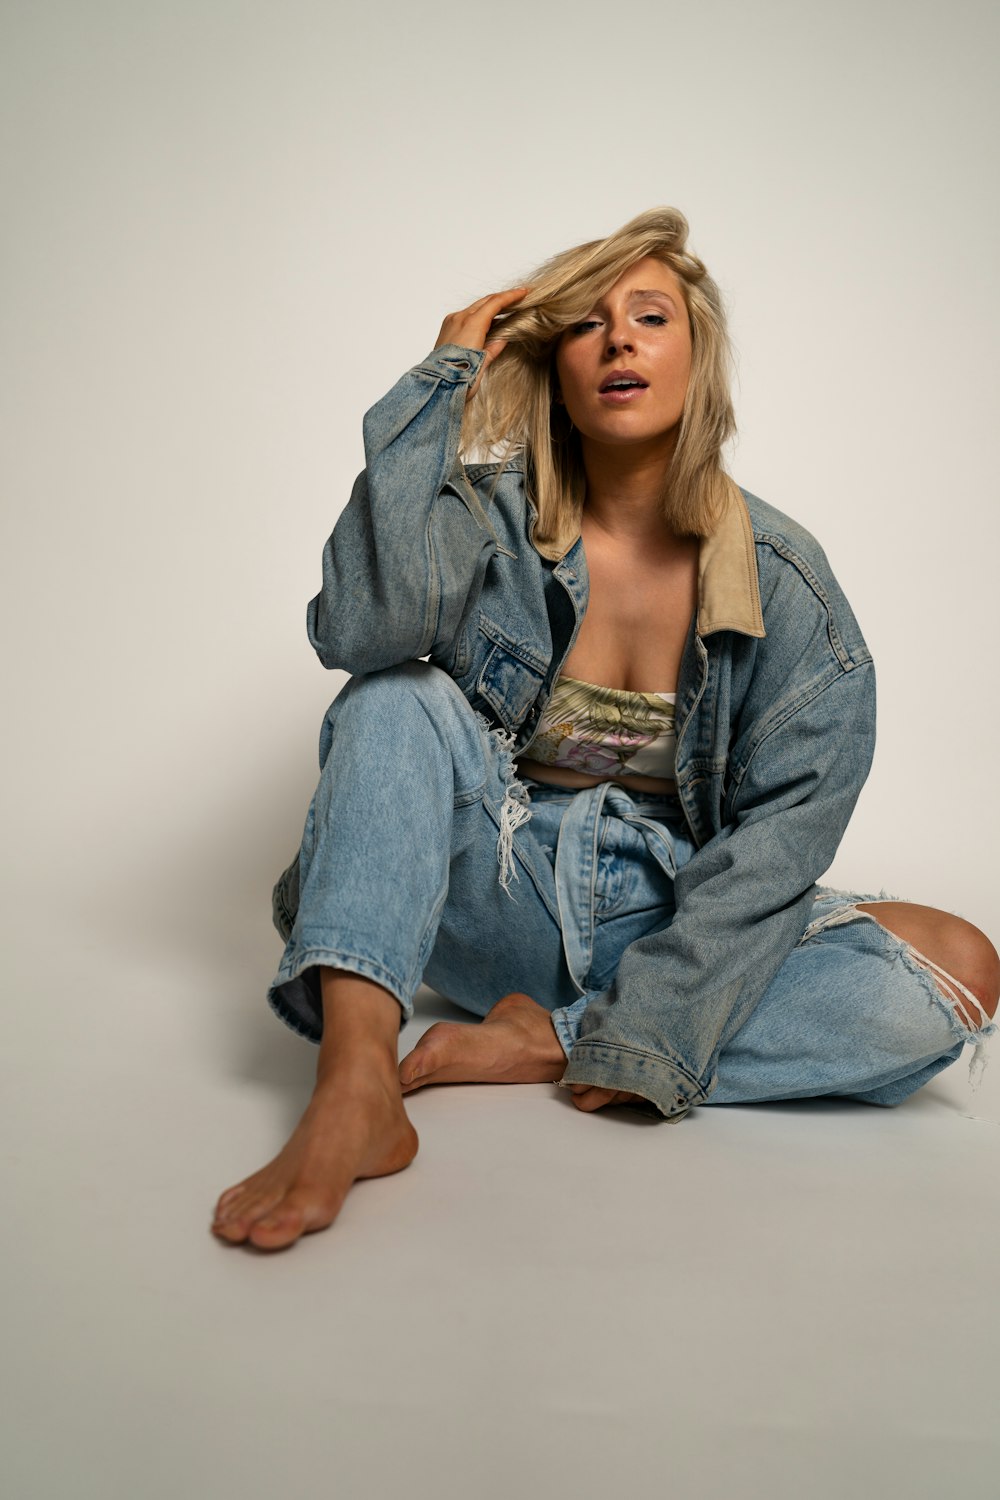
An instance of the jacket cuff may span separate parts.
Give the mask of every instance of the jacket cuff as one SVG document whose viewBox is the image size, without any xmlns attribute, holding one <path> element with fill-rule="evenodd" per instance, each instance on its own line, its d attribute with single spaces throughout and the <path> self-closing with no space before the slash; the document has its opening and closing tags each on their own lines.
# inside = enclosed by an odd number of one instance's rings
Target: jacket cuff
<svg viewBox="0 0 1000 1500">
<path fill-rule="evenodd" d="M 693 1106 L 705 1101 L 709 1095 L 693 1076 L 676 1061 L 632 1048 L 595 1041 L 586 1040 L 575 1043 L 560 1084 L 565 1087 L 574 1084 L 586 1084 L 596 1087 L 634 1093 L 649 1101 L 663 1118 L 673 1121 L 683 1118 Z"/>
<path fill-rule="evenodd" d="M 464 347 L 448 342 L 433 350 L 415 369 L 456 385 L 473 382 L 485 357 L 485 350 Z"/>
</svg>

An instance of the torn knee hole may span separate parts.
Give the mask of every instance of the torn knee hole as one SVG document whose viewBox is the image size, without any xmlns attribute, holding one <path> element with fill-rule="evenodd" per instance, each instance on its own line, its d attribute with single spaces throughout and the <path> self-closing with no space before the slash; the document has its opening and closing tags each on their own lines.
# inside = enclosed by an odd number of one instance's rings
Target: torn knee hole
<svg viewBox="0 0 1000 1500">
<path fill-rule="evenodd" d="M 904 950 L 916 966 L 930 973 L 939 991 L 950 1001 L 955 1012 L 965 1024 L 970 1040 L 975 1042 L 974 1051 L 969 1067 L 969 1079 L 974 1091 L 979 1087 L 986 1064 L 986 1038 L 993 1018 L 975 994 L 957 979 L 904 941 Z M 978 1011 L 978 1018 L 972 1011 Z"/>
<path fill-rule="evenodd" d="M 904 943 L 904 949 L 911 960 L 919 967 L 930 972 L 938 988 L 952 1004 L 971 1032 L 976 1033 L 981 1027 L 988 1026 L 992 1017 L 974 993 L 953 976 L 918 951 L 910 943 Z"/>
<path fill-rule="evenodd" d="M 933 979 L 938 990 L 948 1000 L 973 1036 L 992 1022 L 992 1016 L 973 992 L 946 970 L 928 958 L 908 941 L 883 923 L 871 912 L 863 909 L 865 903 L 859 898 L 817 918 L 807 928 L 802 937 L 808 938 L 828 928 L 854 921 L 871 921 L 897 940 L 906 956 Z"/>
</svg>

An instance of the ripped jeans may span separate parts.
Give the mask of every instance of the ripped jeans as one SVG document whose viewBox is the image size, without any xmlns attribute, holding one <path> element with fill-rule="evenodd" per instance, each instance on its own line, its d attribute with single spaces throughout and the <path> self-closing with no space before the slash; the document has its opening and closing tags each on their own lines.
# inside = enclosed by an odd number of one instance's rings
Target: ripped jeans
<svg viewBox="0 0 1000 1500">
<path fill-rule="evenodd" d="M 349 970 L 375 980 L 398 999 L 404 1025 L 421 982 L 480 1017 L 505 993 L 523 991 L 550 1011 L 563 1050 L 570 1055 L 587 1001 L 611 984 L 623 951 L 636 939 L 669 925 L 674 915 L 673 873 L 695 853 L 677 797 L 632 792 L 613 782 L 577 791 L 514 777 L 511 736 L 490 727 L 444 671 L 420 660 L 349 680 L 326 714 L 320 735 L 320 781 L 307 813 L 299 854 L 274 887 L 272 915 L 286 946 L 267 1000 L 282 1021 L 314 1042 L 323 1035 L 319 965 Z M 898 1104 L 959 1057 L 967 1041 L 976 1043 L 970 1078 L 997 1026 L 965 987 L 856 906 L 895 898 L 816 887 L 813 919 L 746 1021 L 718 1057 L 718 1082 L 707 1106 L 835 1094 L 885 1106 Z M 984 1024 L 971 1030 L 934 977 L 963 995 Z"/>
</svg>

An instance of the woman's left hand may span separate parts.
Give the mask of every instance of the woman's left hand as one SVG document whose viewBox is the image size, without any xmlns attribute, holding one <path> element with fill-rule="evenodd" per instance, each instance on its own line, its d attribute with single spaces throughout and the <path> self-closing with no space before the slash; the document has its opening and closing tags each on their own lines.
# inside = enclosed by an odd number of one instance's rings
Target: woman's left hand
<svg viewBox="0 0 1000 1500">
<path fill-rule="evenodd" d="M 592 1112 L 608 1105 L 618 1104 L 647 1103 L 644 1097 L 629 1092 L 612 1090 L 584 1084 L 574 1084 L 569 1086 L 574 1105 L 583 1111 Z"/>
</svg>

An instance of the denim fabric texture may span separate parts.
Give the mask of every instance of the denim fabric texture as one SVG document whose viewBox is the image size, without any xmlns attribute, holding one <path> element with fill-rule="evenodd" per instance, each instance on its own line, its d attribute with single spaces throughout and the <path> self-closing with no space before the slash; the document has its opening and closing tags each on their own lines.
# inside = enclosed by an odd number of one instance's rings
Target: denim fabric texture
<svg viewBox="0 0 1000 1500">
<path fill-rule="evenodd" d="M 463 466 L 456 453 L 467 392 L 484 352 L 446 343 L 409 371 L 364 417 L 365 466 L 323 552 L 323 589 L 308 605 L 307 634 L 323 665 L 351 674 L 320 731 L 320 784 L 309 809 L 299 855 L 274 888 L 274 916 L 287 948 L 268 998 L 283 1020 L 316 1039 L 322 1027 L 315 965 L 325 963 L 369 974 L 396 995 L 406 1020 L 420 980 L 481 1015 L 507 990 L 522 989 L 550 1009 L 569 1061 L 563 1081 L 635 1092 L 665 1119 L 681 1119 L 694 1104 L 843 1092 L 892 1104 L 957 1057 L 965 1040 L 989 1037 L 996 1025 L 970 1034 L 940 991 L 891 934 L 837 900 L 838 921 L 816 930 L 818 881 L 832 861 L 871 765 L 875 736 L 875 676 L 870 651 L 820 546 L 801 526 L 743 489 L 715 536 L 701 543 L 699 602 L 684 648 L 677 691 L 677 796 L 658 800 L 610 783 L 576 793 L 515 779 L 513 758 L 529 741 L 587 611 L 588 573 L 580 535 L 553 561 L 531 540 L 537 516 L 519 457 L 505 466 L 490 500 L 498 463 Z M 879 1003 L 892 992 L 889 1014 L 922 1012 L 895 1051 Z M 751 1079 L 759 1041 L 773 1059 Z"/>
<path fill-rule="evenodd" d="M 512 833 L 512 878 L 508 891 L 500 881 L 499 833 L 513 782 L 510 748 L 503 735 L 471 707 L 450 676 L 428 662 L 414 661 L 350 680 L 326 713 L 321 736 L 322 772 L 296 859 L 275 886 L 275 922 L 287 945 L 268 999 L 279 1017 L 316 1042 L 323 1033 L 317 965 L 345 968 L 377 980 L 400 1001 L 402 1023 L 413 1015 L 413 997 L 421 981 L 480 1017 L 505 993 L 522 990 L 550 1011 L 560 1044 L 571 1059 L 588 1008 L 614 981 L 623 955 L 633 943 L 668 929 L 676 917 L 675 876 L 697 855 L 678 796 L 638 795 L 610 782 L 583 794 L 525 779 L 520 788 L 530 814 Z M 956 1058 L 969 1036 L 953 1007 L 902 941 L 853 907 L 858 903 L 892 898 L 815 888 L 809 923 L 745 1023 L 721 1052 L 709 1105 L 839 1093 L 875 1104 L 897 1104 Z M 407 747 L 407 755 L 372 756 L 370 746 L 391 741 Z M 655 1100 L 646 1112 L 664 1115 Z"/>
</svg>

